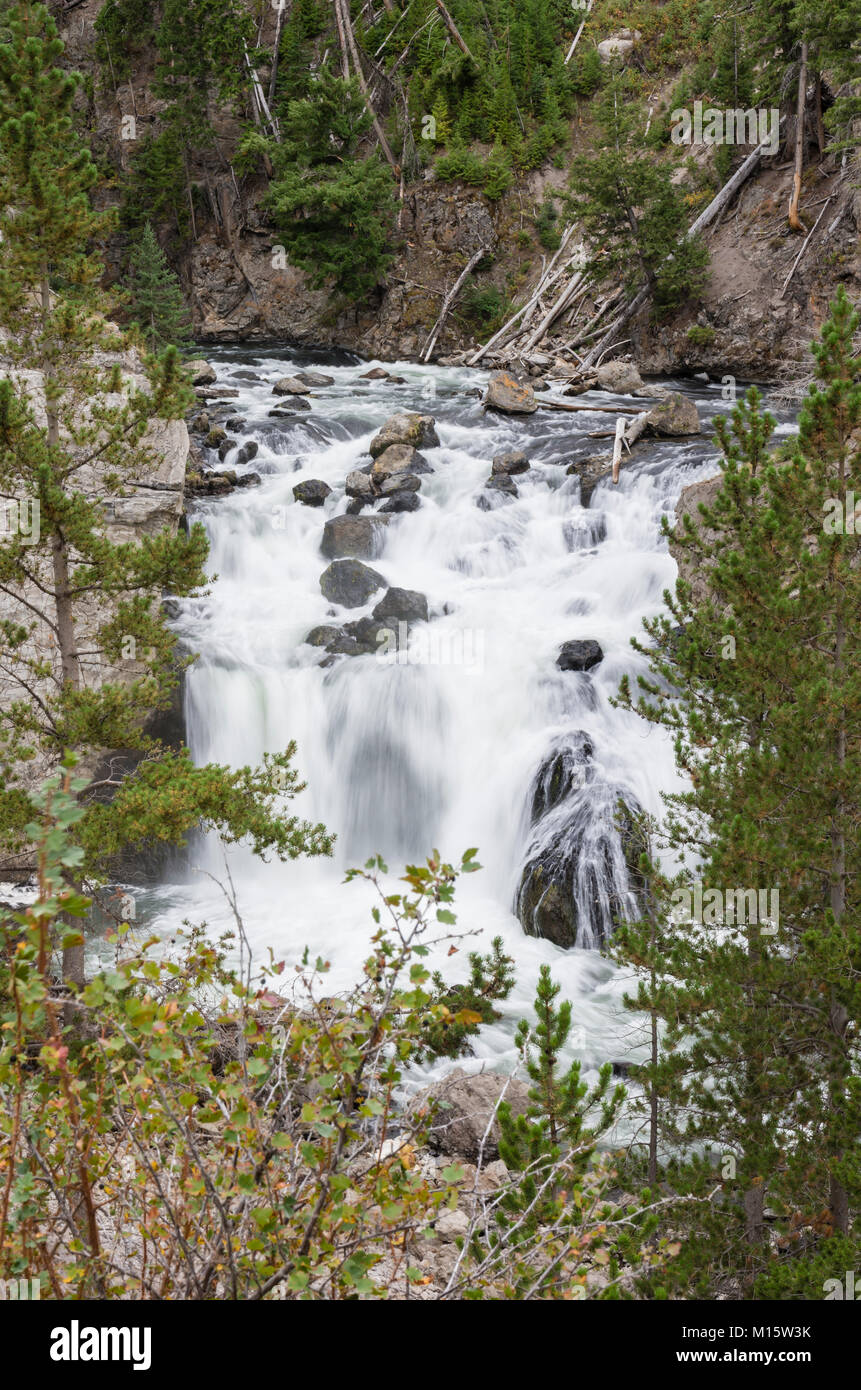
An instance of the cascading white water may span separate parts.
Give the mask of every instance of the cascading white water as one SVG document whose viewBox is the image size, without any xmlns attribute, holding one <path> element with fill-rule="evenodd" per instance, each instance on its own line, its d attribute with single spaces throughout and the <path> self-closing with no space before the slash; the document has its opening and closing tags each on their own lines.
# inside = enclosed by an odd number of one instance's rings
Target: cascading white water
<svg viewBox="0 0 861 1390">
<path fill-rule="evenodd" d="M 624 983 L 597 949 L 564 950 L 525 935 L 511 908 L 530 839 L 530 788 L 553 744 L 581 729 L 594 749 L 594 777 L 583 791 L 595 826 L 608 830 L 617 790 L 625 790 L 649 811 L 660 811 L 660 792 L 677 784 L 668 740 L 608 703 L 623 673 L 641 669 L 629 642 L 674 582 L 675 566 L 660 535 L 660 514 L 673 508 L 682 486 L 715 471 L 715 451 L 708 438 L 650 445 L 624 465 L 618 487 L 601 482 L 586 512 L 579 504 L 580 480 L 565 473 L 567 461 L 612 448 L 588 433 L 612 426 L 612 415 L 540 412 L 529 418 L 484 414 L 476 389 L 487 382 L 483 373 L 396 364 L 405 386 L 361 379 L 369 364 L 326 364 L 336 384 L 313 393 L 312 413 L 272 420 L 272 382 L 308 364 L 308 356 L 224 349 L 213 357 L 220 383 L 240 392 L 230 409 L 246 421 L 240 438 L 257 440 L 260 452 L 247 467 L 262 474 L 262 484 L 198 506 L 210 538 L 211 592 L 181 606 L 176 626 L 188 648 L 200 654 L 185 688 L 188 737 L 195 760 L 254 765 L 295 738 L 297 768 L 309 785 L 290 809 L 338 834 L 334 859 L 263 865 L 241 847 L 229 855 L 246 929 L 254 948 L 296 962 L 306 944 L 331 962 L 333 990 L 356 979 L 371 932 L 368 885 L 343 886 L 344 869 L 380 851 L 393 872 L 437 847 L 448 860 L 477 845 L 483 872 L 464 879 L 458 893 L 459 928 L 482 934 L 463 944 L 459 956 L 434 963 L 455 979 L 469 949 L 485 949 L 498 933 L 517 962 L 517 985 L 500 1024 L 482 1030 L 475 1057 L 503 1067 L 513 1059 L 512 1022 L 529 1009 L 539 964 L 548 960 L 574 1007 L 574 1050 L 589 1067 L 630 1053 L 631 1025 L 618 1006 Z M 388 416 L 403 409 L 434 415 L 442 447 L 424 452 L 435 471 L 422 479 L 421 510 L 392 518 L 381 555 L 371 563 L 389 583 L 426 594 L 432 621 L 413 628 L 408 662 L 343 656 L 327 669 L 303 637 L 334 612 L 318 586 L 326 561 L 319 549 L 324 520 L 345 510 L 344 479 L 367 459 L 367 444 Z M 183 917 L 205 918 L 213 930 L 231 925 L 224 900 L 201 868 L 218 877 L 225 852 L 215 840 L 192 850 L 186 882 L 165 884 L 150 895 L 149 918 L 166 932 Z M 486 512 L 475 505 L 495 454 L 524 449 L 533 468 L 517 478 L 519 497 Z M 596 638 L 606 655 L 589 675 L 562 673 L 555 665 L 560 644 L 571 638 Z M 296 504 L 292 487 L 314 477 L 334 488 L 323 509 Z M 697 387 L 701 420 L 728 408 L 717 387 Z"/>
</svg>

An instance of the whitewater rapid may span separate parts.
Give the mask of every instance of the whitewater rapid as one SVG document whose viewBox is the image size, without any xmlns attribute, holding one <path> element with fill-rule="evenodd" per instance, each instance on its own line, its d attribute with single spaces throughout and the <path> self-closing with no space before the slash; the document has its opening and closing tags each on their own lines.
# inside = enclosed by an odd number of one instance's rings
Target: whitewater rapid
<svg viewBox="0 0 861 1390">
<path fill-rule="evenodd" d="M 517 965 L 517 984 L 498 1024 L 483 1029 L 466 1067 L 514 1065 L 513 1025 L 529 1008 L 540 963 L 549 962 L 574 1008 L 573 1050 L 590 1071 L 605 1060 L 632 1057 L 638 1028 L 620 1006 L 626 981 L 597 949 L 564 950 L 525 935 L 511 908 L 530 838 L 529 797 L 533 777 L 556 739 L 582 729 L 593 744 L 597 786 L 626 788 L 649 812 L 661 812 L 660 792 L 678 787 L 669 740 L 609 703 L 622 675 L 643 669 L 629 642 L 675 582 L 676 567 L 660 534 L 660 516 L 673 510 L 682 487 L 718 470 L 707 421 L 730 408 L 717 385 L 670 382 L 695 398 L 704 430 L 702 438 L 650 444 L 625 461 L 618 486 L 600 482 L 586 511 L 580 504 L 580 479 L 566 474 L 567 462 L 613 448 L 589 432 L 613 429 L 613 415 L 540 412 L 528 418 L 485 414 L 480 399 L 485 372 L 383 363 L 406 384 L 361 380 L 371 365 L 349 357 L 273 350 L 221 349 L 210 355 L 221 385 L 237 392 L 229 412 L 246 423 L 230 435 L 260 446 L 245 470 L 260 473 L 262 483 L 194 506 L 210 540 L 209 594 L 178 605 L 175 625 L 185 648 L 199 654 L 184 686 L 187 735 L 194 759 L 240 766 L 297 742 L 296 768 L 308 785 L 290 810 L 338 835 L 333 858 L 264 864 L 240 846 L 227 853 L 248 938 L 262 960 L 268 946 L 290 966 L 306 948 L 330 961 L 332 991 L 357 979 L 372 930 L 368 885 L 343 883 L 345 869 L 380 852 L 394 875 L 437 848 L 451 862 L 475 845 L 483 870 L 461 881 L 457 895 L 458 929 L 479 934 L 462 943 L 459 954 L 431 962 L 453 980 L 466 971 L 466 955 L 501 934 Z M 390 584 L 426 594 L 432 622 L 413 631 L 412 659 L 402 665 L 370 656 L 340 658 L 327 669 L 320 665 L 321 652 L 302 641 L 312 627 L 333 620 L 318 579 L 328 563 L 319 550 L 324 521 L 344 511 L 346 473 L 368 461 L 367 445 L 388 416 L 405 409 L 434 416 L 441 447 L 422 451 L 435 471 L 422 479 L 420 510 L 391 518 L 381 555 L 371 562 Z M 175 879 L 141 896 L 148 926 L 169 934 L 183 918 L 206 921 L 213 933 L 232 926 L 228 905 L 209 875 L 224 878 L 224 848 L 213 838 L 195 843 Z M 335 385 L 310 392 L 312 411 L 286 419 L 272 419 L 274 381 L 310 365 L 335 378 Z M 533 467 L 517 479 L 519 497 L 487 512 L 475 505 L 495 454 L 522 448 Z M 587 675 L 560 672 L 555 665 L 560 644 L 572 638 L 595 638 L 605 659 Z M 305 479 L 322 479 L 334 489 L 322 509 L 295 503 L 292 488 Z M 619 398 L 591 392 L 588 401 L 607 406 Z"/>
</svg>

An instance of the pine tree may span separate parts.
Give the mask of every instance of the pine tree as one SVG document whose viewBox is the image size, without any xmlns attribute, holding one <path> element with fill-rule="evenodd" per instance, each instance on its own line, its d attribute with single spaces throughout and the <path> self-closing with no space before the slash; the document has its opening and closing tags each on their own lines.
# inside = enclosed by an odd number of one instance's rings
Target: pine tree
<svg viewBox="0 0 861 1390">
<path fill-rule="evenodd" d="M 358 144 L 372 122 L 355 80 L 347 82 L 322 68 L 306 98 L 291 101 L 282 122 L 282 143 L 275 144 L 254 133 L 245 138 L 247 154 L 268 154 L 276 171 L 266 199 L 278 232 L 291 260 L 310 274 L 312 284 L 320 288 L 331 279 L 335 288 L 349 298 L 364 298 L 380 284 L 393 257 L 392 245 L 395 220 L 395 202 L 391 174 L 376 152 L 363 159 L 356 154 Z"/>
<path fill-rule="evenodd" d="M 691 777 L 691 790 L 669 798 L 668 834 L 673 844 L 700 858 L 702 883 L 722 894 L 738 889 L 780 891 L 778 921 L 725 921 L 724 914 L 676 923 L 678 972 L 687 992 L 693 1117 L 687 1131 L 690 1142 L 712 1143 L 736 1157 L 739 1177 L 710 1226 L 724 1251 L 734 1243 L 754 1289 L 773 1279 L 773 1256 L 765 1237 L 765 1201 L 780 1218 L 787 1258 L 800 1238 L 848 1237 L 861 1200 L 861 1165 L 857 1147 L 861 1102 L 857 1040 L 861 1014 L 861 846 L 858 835 L 861 744 L 861 668 L 857 620 L 861 602 L 854 509 L 861 490 L 861 457 L 853 434 L 861 422 L 861 389 L 852 342 L 859 318 L 841 289 L 815 351 L 818 377 L 801 413 L 798 437 L 788 461 L 768 452 L 774 420 L 763 412 L 755 390 L 718 429 L 724 479 L 714 501 L 675 533 L 684 571 L 707 575 L 708 597 L 696 602 L 689 581 L 681 577 L 668 616 L 649 625 L 653 679 L 642 678 L 639 712 L 673 731 L 679 767 Z M 797 1279 L 807 1278 L 802 1257 Z"/>
<path fill-rule="evenodd" d="M 150 841 L 180 844 L 193 826 L 218 826 L 227 838 L 249 838 L 257 852 L 285 856 L 328 849 L 326 832 L 282 815 L 278 793 L 298 786 L 287 753 L 273 756 L 262 770 L 192 766 L 187 750 L 169 751 L 145 731 L 150 714 L 168 706 L 177 678 L 174 637 L 166 625 L 161 605 L 163 591 L 188 596 L 205 582 L 206 537 L 200 524 L 184 535 L 165 530 L 134 540 L 112 540 L 106 515 L 111 499 L 127 496 L 133 480 L 148 478 L 159 461 L 158 439 L 175 431 L 192 398 L 174 348 L 126 373 L 128 343 L 105 315 L 109 305 L 97 286 L 103 267 L 90 247 L 105 235 L 109 219 L 89 205 L 97 170 L 74 130 L 72 111 L 78 79 L 58 66 L 63 46 L 45 7 L 20 2 L 9 18 L 10 42 L 0 46 L 0 346 L 6 374 L 0 382 L 0 495 L 28 511 L 30 526 L 4 526 L 0 548 L 4 699 L 0 713 L 0 848 L 11 856 L 25 851 L 32 810 L 28 791 L 44 767 L 55 766 L 68 751 L 82 759 L 90 781 L 78 834 L 84 875 L 103 874 L 118 850 Z M 138 765 L 129 778 L 94 777 L 104 750 L 121 749 Z"/>
<path fill-rule="evenodd" d="M 150 352 L 156 353 L 168 345 L 183 349 L 191 344 L 189 320 L 178 279 L 171 270 L 154 234 L 151 224 L 147 221 L 140 239 L 131 256 L 131 305 L 135 320 Z"/>
<path fill-rule="evenodd" d="M 537 1021 L 533 1029 L 526 1019 L 520 1021 L 515 1039 L 530 1081 L 530 1105 L 525 1115 L 514 1116 L 505 1101 L 499 1107 L 500 1138 L 498 1151 L 510 1169 L 525 1173 L 521 1196 L 525 1205 L 535 1204 L 528 1222 L 537 1224 L 553 1213 L 560 1193 L 557 1181 L 548 1182 L 564 1152 L 569 1158 L 568 1175 L 582 1176 L 590 1162 L 598 1137 L 610 1128 L 624 1098 L 624 1087 L 610 1088 L 612 1066 L 608 1063 L 602 1067 L 597 1083 L 591 1090 L 581 1078 L 581 1064 L 576 1060 L 560 1071 L 560 1059 L 570 1035 L 572 1010 L 569 1000 L 556 1005 L 561 986 L 553 981 L 549 966 L 541 965 L 536 989 L 535 1010 Z M 597 1106 L 599 1110 L 597 1119 L 588 1121 Z"/>
<path fill-rule="evenodd" d="M 600 248 L 602 273 L 616 273 L 631 291 L 647 284 L 657 305 L 671 307 L 696 294 L 704 281 L 709 254 L 700 242 L 686 238 L 688 218 L 682 197 L 671 181 L 673 169 L 640 152 L 640 135 L 645 123 L 634 96 L 629 73 L 614 73 L 596 106 L 596 117 L 603 134 L 599 153 L 574 159 L 569 194 L 573 212 L 595 245 Z"/>
</svg>

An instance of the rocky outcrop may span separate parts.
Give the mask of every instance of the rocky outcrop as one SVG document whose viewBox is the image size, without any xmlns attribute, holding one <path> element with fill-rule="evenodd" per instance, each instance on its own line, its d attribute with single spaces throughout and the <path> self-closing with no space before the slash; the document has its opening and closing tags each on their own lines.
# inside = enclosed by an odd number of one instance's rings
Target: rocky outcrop
<svg viewBox="0 0 861 1390">
<path fill-rule="evenodd" d="M 700 529 L 705 539 L 710 543 L 717 542 L 718 533 L 704 525 L 699 510 L 700 505 L 713 506 L 723 482 L 723 472 L 712 477 L 692 484 L 683 489 L 676 507 L 675 515 L 677 525 L 681 523 L 682 517 L 687 513 Z M 670 550 L 679 567 L 679 575 L 692 586 L 693 601 L 697 604 L 704 602 L 709 595 L 708 576 L 708 567 L 693 562 L 689 554 L 682 550 L 670 539 Z"/>
<path fill-rule="evenodd" d="M 595 946 L 611 937 L 616 920 L 637 911 L 637 893 L 643 887 L 638 863 L 645 846 L 636 818 L 641 809 L 630 793 L 603 783 L 596 776 L 593 745 L 587 735 L 579 731 L 558 740 L 538 770 L 530 792 L 530 812 L 533 825 L 533 837 L 520 878 L 515 908 L 526 934 L 543 938 L 560 947 Z"/>
<path fill-rule="evenodd" d="M 423 455 L 410 445 L 405 443 L 396 443 L 389 446 L 376 455 L 371 471 L 371 476 L 375 484 L 381 484 L 386 477 L 399 474 L 425 475 L 434 471 Z"/>
</svg>

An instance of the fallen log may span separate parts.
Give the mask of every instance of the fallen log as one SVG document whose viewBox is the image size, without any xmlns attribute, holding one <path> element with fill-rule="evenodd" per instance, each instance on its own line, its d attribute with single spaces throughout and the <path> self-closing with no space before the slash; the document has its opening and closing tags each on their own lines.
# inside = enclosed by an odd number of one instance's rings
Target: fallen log
<svg viewBox="0 0 861 1390">
<path fill-rule="evenodd" d="M 471 258 L 451 289 L 444 298 L 440 313 L 419 360 L 428 363 L 439 335 L 444 325 L 451 307 L 455 300 L 462 286 L 476 265 L 487 255 L 489 248 L 482 246 Z"/>
<path fill-rule="evenodd" d="M 574 231 L 573 226 L 568 226 L 564 232 L 558 249 L 543 273 L 532 296 L 491 338 L 486 344 L 471 355 L 467 360 L 467 365 L 475 366 L 492 347 L 506 337 L 513 326 L 521 319 L 530 314 L 555 278 L 553 272 Z"/>
<path fill-rule="evenodd" d="M 581 405 L 565 402 L 539 399 L 539 408 L 575 413 L 607 413 L 617 415 L 637 415 L 642 413 L 635 408 L 595 405 Z"/>
<path fill-rule="evenodd" d="M 835 195 L 833 194 L 826 200 L 816 221 L 807 236 L 780 291 L 779 299 L 783 299 L 787 289 L 804 254 L 806 249 L 812 238 L 830 202 Z"/>
<path fill-rule="evenodd" d="M 585 276 L 585 272 L 580 271 L 575 274 L 571 281 L 566 285 L 561 294 L 546 313 L 537 327 L 526 340 L 523 350 L 528 353 L 538 344 L 553 323 L 564 311 L 570 304 L 576 291 L 582 287 Z"/>
</svg>

